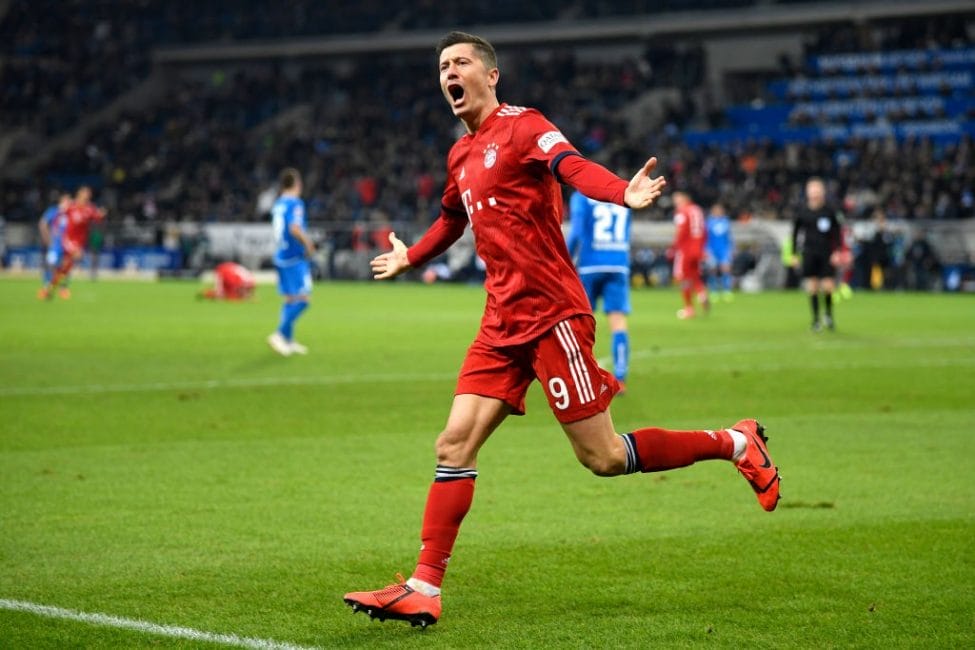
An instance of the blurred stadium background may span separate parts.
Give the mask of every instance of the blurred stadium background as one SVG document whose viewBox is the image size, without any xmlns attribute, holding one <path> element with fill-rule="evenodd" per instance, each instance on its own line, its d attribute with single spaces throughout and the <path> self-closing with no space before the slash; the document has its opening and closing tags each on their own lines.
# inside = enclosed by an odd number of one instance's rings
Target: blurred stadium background
<svg viewBox="0 0 975 650">
<path fill-rule="evenodd" d="M 9 273 L 35 273 L 42 259 L 36 221 L 57 192 L 90 183 L 110 219 L 93 243 L 104 272 L 193 277 L 229 258 L 255 269 L 270 268 L 271 236 L 267 223 L 278 170 L 290 164 L 304 171 L 311 229 L 321 247 L 317 271 L 322 278 L 362 278 L 390 228 L 413 239 L 437 216 L 445 156 L 458 127 L 437 91 L 433 47 L 438 37 L 454 27 L 485 35 L 500 49 L 502 101 L 541 108 L 585 154 L 613 169 L 630 173 L 648 154 L 658 155 L 672 188 L 686 188 L 703 206 L 720 199 L 733 214 L 738 245 L 735 274 L 751 288 L 778 287 L 790 282 L 780 255 L 806 177 L 828 178 L 831 197 L 847 213 L 856 242 L 855 287 L 975 291 L 975 169 L 971 145 L 975 126 L 975 9 L 967 0 L 808 2 L 780 0 L 690 0 L 415 2 L 188 1 L 0 0 L 0 202 L 2 262 Z M 667 198 L 639 217 L 635 230 L 638 263 L 650 268 L 652 282 L 668 282 L 662 251 L 672 236 Z"/>
</svg>

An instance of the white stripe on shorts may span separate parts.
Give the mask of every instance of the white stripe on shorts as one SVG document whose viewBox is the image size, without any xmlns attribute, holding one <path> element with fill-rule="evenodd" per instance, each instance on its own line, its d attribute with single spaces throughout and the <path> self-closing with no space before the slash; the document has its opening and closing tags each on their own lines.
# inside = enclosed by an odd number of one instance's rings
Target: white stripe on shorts
<svg viewBox="0 0 975 650">
<path fill-rule="evenodd" d="M 595 396 L 588 370 L 582 360 L 582 354 L 573 330 L 567 321 L 562 321 L 556 325 L 555 330 L 566 354 L 568 363 L 577 391 L 580 403 L 584 404 L 594 400 Z"/>
</svg>

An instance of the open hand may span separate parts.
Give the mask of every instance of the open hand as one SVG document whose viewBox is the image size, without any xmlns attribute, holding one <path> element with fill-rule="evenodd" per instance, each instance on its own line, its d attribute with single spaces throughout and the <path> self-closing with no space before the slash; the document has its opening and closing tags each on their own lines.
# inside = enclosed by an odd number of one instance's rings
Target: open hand
<svg viewBox="0 0 975 650">
<path fill-rule="evenodd" d="M 377 256 L 371 260 L 370 264 L 375 279 L 385 279 L 394 277 L 411 268 L 408 258 L 406 245 L 392 232 L 389 235 L 389 240 L 393 248 L 392 250 Z"/>
<path fill-rule="evenodd" d="M 651 157 L 641 169 L 634 175 L 624 193 L 624 204 L 633 209 L 641 209 L 650 206 L 661 195 L 666 183 L 664 177 L 649 178 L 658 163 L 656 157 Z"/>
</svg>

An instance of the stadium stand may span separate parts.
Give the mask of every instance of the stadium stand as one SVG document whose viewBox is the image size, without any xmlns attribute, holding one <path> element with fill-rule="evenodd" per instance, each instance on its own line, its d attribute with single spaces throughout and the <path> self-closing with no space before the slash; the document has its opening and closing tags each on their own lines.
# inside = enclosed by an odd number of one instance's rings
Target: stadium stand
<svg viewBox="0 0 975 650">
<path fill-rule="evenodd" d="M 159 241 L 176 224 L 264 221 L 275 174 L 284 164 L 295 164 L 307 172 L 309 218 L 321 223 L 335 249 L 369 251 L 377 244 L 371 234 L 391 227 L 421 230 L 437 212 L 443 155 L 456 135 L 456 125 L 437 95 L 429 62 L 429 36 L 422 51 L 292 59 L 270 58 L 148 66 L 151 48 L 182 43 L 238 43 L 297 36 L 419 34 L 457 24 L 457 17 L 432 2 L 418 2 L 402 12 L 384 12 L 381 3 L 363 1 L 339 15 L 314 2 L 238 3 L 132 2 L 113 12 L 107 3 L 81 3 L 61 41 L 51 2 L 12 1 L 0 19 L 4 81 L 1 111 L 4 132 L 72 133 L 80 144 L 34 162 L 26 174 L 2 174 L 2 211 L 8 222 L 33 223 L 54 189 L 90 182 L 120 224 L 116 239 L 145 241 L 148 228 Z M 972 137 L 975 114 L 975 49 L 971 40 L 972 15 L 964 14 L 795 29 L 805 46 L 798 66 L 785 56 L 747 79 L 726 75 L 723 102 L 707 101 L 709 59 L 701 40 L 681 33 L 598 56 L 564 44 L 532 49 L 518 48 L 505 67 L 500 94 L 506 102 L 541 107 L 586 154 L 617 170 L 633 170 L 649 151 L 659 156 L 672 185 L 689 191 L 702 202 L 724 201 L 736 217 L 789 220 L 807 176 L 822 175 L 853 218 L 865 218 L 879 204 L 891 220 L 951 220 L 975 217 Z M 558 25 L 687 9 L 687 2 L 581 2 L 493 3 L 489 12 L 482 4 L 462 2 L 451 8 L 473 25 L 527 23 L 556 19 Z M 160 88 L 157 98 L 125 109 L 117 99 L 149 75 Z M 767 4 L 737 0 L 705 0 L 693 4 L 693 10 L 760 10 Z M 83 120 L 96 108 L 115 103 L 113 116 L 90 125 Z M 667 201 L 647 216 L 665 221 Z"/>
</svg>

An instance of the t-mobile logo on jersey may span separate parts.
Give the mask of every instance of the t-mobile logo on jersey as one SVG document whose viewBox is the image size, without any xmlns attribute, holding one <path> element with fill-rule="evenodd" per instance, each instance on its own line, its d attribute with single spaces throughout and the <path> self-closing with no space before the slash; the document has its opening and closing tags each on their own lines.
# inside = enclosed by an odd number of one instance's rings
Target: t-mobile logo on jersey
<svg viewBox="0 0 975 650">
<path fill-rule="evenodd" d="M 475 212 L 484 209 L 484 203 L 480 200 L 472 200 L 472 192 L 469 188 L 461 194 L 461 198 L 468 214 L 469 220 L 472 219 Z M 487 198 L 486 202 L 489 207 L 495 207 L 497 203 L 496 199 L 492 196 Z"/>
</svg>

